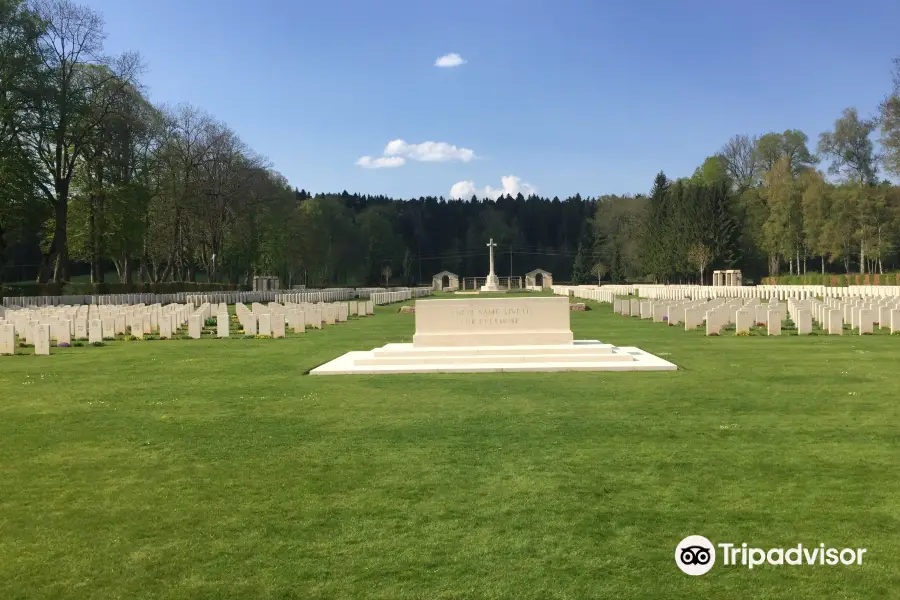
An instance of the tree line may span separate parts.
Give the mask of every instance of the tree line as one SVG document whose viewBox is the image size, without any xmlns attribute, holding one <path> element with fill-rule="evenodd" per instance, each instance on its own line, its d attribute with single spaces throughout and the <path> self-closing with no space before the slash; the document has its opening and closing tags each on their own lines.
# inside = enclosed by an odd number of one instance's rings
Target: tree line
<svg viewBox="0 0 900 600">
<path fill-rule="evenodd" d="M 380 283 L 428 283 L 433 273 L 446 269 L 466 277 L 486 275 L 488 239 L 497 241 L 497 274 L 519 276 L 536 267 L 551 271 L 557 281 L 605 281 L 708 282 L 712 268 L 741 268 L 747 280 L 767 275 L 836 272 L 882 273 L 897 266 L 900 234 L 900 189 L 883 176 L 900 176 L 900 60 L 894 62 L 894 82 L 874 115 L 866 117 L 849 107 L 813 145 L 802 130 L 735 135 L 687 177 L 672 179 L 660 172 L 647 192 L 631 196 L 501 197 L 496 200 L 447 200 L 437 196 L 403 199 L 344 192 L 315 194 L 293 187 L 228 126 L 197 107 L 153 105 L 141 85 L 142 60 L 135 53 L 112 57 L 103 52 L 104 27 L 101 15 L 70 0 L 0 0 L 0 281 L 67 282 L 79 277 L 104 286 L 111 272 L 120 284 L 209 281 L 248 285 L 254 274 L 279 275 L 284 285 L 358 285 Z"/>
</svg>

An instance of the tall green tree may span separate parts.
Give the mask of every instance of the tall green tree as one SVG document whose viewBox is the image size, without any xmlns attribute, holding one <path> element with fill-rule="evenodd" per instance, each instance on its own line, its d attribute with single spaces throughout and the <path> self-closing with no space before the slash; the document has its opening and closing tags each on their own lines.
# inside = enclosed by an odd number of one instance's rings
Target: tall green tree
<svg viewBox="0 0 900 600">
<path fill-rule="evenodd" d="M 67 220 L 72 179 L 91 138 L 110 114 L 117 99 L 134 82 L 140 64 L 136 55 L 126 55 L 110 61 L 103 53 L 104 30 L 102 17 L 96 12 L 67 0 L 36 0 L 34 5 L 38 15 L 46 27 L 46 33 L 38 39 L 41 75 L 40 84 L 29 119 L 24 128 L 24 137 L 30 150 L 36 157 L 41 170 L 34 181 L 53 212 L 53 231 L 40 279 L 62 281 L 68 278 L 68 257 Z"/>
<path fill-rule="evenodd" d="M 877 120 L 861 118 L 855 108 L 846 108 L 839 119 L 835 121 L 834 130 L 821 133 L 819 140 L 819 151 L 831 159 L 829 173 L 841 176 L 846 180 L 862 184 L 870 184 L 876 182 L 877 170 L 877 161 L 871 136 L 877 126 Z"/>
<path fill-rule="evenodd" d="M 780 159 L 787 158 L 794 176 L 818 163 L 818 159 L 808 148 L 808 137 L 804 132 L 794 129 L 790 129 L 780 133 L 768 133 L 760 137 L 756 145 L 757 153 L 757 158 L 763 171 L 768 172 L 774 169 Z"/>
<path fill-rule="evenodd" d="M 881 133 L 880 142 L 884 152 L 883 162 L 885 170 L 896 176 L 900 176 L 900 57 L 893 59 L 893 88 L 890 94 L 885 98 L 880 107 L 880 127 Z"/>
<path fill-rule="evenodd" d="M 826 230 L 831 211 L 831 186 L 819 171 L 811 171 L 803 176 L 802 187 L 801 207 L 805 248 L 814 256 L 820 257 L 821 274 L 825 275 L 825 266 L 828 249 Z"/>
</svg>

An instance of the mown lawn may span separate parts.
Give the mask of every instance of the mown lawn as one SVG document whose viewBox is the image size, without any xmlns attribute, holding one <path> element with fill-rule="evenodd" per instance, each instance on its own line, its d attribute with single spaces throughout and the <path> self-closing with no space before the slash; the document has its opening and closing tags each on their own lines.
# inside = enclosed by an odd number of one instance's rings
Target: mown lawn
<svg viewBox="0 0 900 600">
<path fill-rule="evenodd" d="M 571 314 L 575 337 L 641 347 L 679 365 L 679 372 L 312 377 L 304 373 L 344 352 L 412 339 L 414 317 L 384 306 L 372 317 L 282 340 L 227 340 L 115 342 L 102 347 L 55 349 L 52 357 L 0 357 L 0 598 L 378 598 L 386 599 L 479 598 L 888 598 L 900 591 L 900 340 L 897 336 L 707 337 L 612 314 L 609 305 L 590 305 L 596 310 Z M 676 570 L 674 546 L 688 534 L 763 547 L 807 546 L 866 547 L 865 563 L 858 567 L 717 567 L 695 579 Z"/>
</svg>

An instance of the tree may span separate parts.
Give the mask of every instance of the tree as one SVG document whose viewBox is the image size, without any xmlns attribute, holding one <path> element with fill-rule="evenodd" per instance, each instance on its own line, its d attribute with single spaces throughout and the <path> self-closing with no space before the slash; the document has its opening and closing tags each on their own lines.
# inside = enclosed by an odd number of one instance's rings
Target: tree
<svg viewBox="0 0 900 600">
<path fill-rule="evenodd" d="M 390 264 L 385 264 L 381 270 L 382 275 L 385 280 L 385 286 L 388 287 L 389 285 L 389 281 L 392 275 L 392 269 Z"/>
<path fill-rule="evenodd" d="M 572 270 L 572 281 L 576 284 L 584 284 L 588 282 L 591 276 L 591 257 L 583 244 L 579 244 L 573 263 Z"/>
<path fill-rule="evenodd" d="M 659 172 L 654 179 L 645 216 L 641 221 L 641 228 L 637 237 L 639 242 L 640 254 L 643 270 L 656 282 L 664 281 L 670 273 L 667 263 L 668 250 L 666 246 L 665 234 L 666 208 L 665 202 L 671 183 L 663 172 Z"/>
<path fill-rule="evenodd" d="M 691 179 L 695 183 L 702 185 L 714 185 L 721 181 L 730 181 L 728 173 L 728 165 L 726 159 L 720 155 L 714 155 L 706 158 L 701 166 L 696 169 Z"/>
<path fill-rule="evenodd" d="M 43 24 L 22 0 L 0 0 L 0 267 L 4 264 L 7 248 L 34 217 L 43 213 L 37 205 L 32 182 L 38 167 L 33 155 L 22 145 L 20 137 L 24 132 L 25 121 L 22 117 L 33 105 L 36 88 L 40 77 L 38 48 L 37 43 L 43 33 Z M 0 280 L 2 282 L 3 272 L 0 268 Z"/>
<path fill-rule="evenodd" d="M 767 172 L 772 170 L 781 158 L 787 158 L 791 167 L 792 173 L 796 175 L 818 163 L 818 158 L 808 150 L 808 136 L 800 130 L 791 129 L 780 133 L 768 133 L 760 137 L 757 143 L 757 155 L 761 168 Z"/>
<path fill-rule="evenodd" d="M 104 36 L 102 19 L 98 13 L 67 0 L 37 0 L 35 4 L 37 14 L 46 26 L 46 32 L 40 39 L 38 45 L 42 72 L 41 85 L 24 136 L 29 148 L 35 155 L 41 168 L 35 182 L 53 212 L 53 231 L 40 279 L 45 282 L 50 276 L 55 281 L 66 280 L 68 275 L 68 254 L 67 223 L 70 188 L 75 171 L 90 139 L 108 116 L 119 96 L 134 80 L 139 69 L 137 55 L 124 55 L 112 61 L 101 54 Z"/>
<path fill-rule="evenodd" d="M 799 262 L 802 249 L 802 215 L 799 190 L 792 171 L 789 157 L 783 156 L 766 176 L 766 187 L 764 195 L 768 209 L 768 216 L 763 226 L 763 234 L 764 246 L 770 258 L 770 274 L 778 275 L 780 256 L 788 259 L 791 273 L 794 274 L 794 259 L 797 259 L 797 270 L 799 274 Z"/>
<path fill-rule="evenodd" d="M 413 272 L 413 261 L 412 254 L 409 248 L 406 248 L 403 258 L 402 264 L 402 268 L 404 280 L 407 285 L 411 285 L 415 278 Z"/>
<path fill-rule="evenodd" d="M 848 180 L 862 184 L 870 184 L 875 182 L 877 161 L 873 143 L 870 137 L 877 126 L 876 119 L 860 119 L 856 108 L 846 108 L 839 119 L 835 121 L 834 131 L 827 131 L 820 134 L 819 151 L 832 159 L 828 171 L 833 174 L 840 175 Z"/>
<path fill-rule="evenodd" d="M 18 137 L 25 123 L 22 117 L 24 113 L 32 108 L 40 77 L 40 55 L 38 51 L 38 42 L 44 33 L 44 25 L 33 11 L 29 9 L 23 0 L 0 0 L 0 162 L 9 157 L 8 153 L 19 147 Z"/>
<path fill-rule="evenodd" d="M 817 171 L 811 171 L 803 177 L 801 206 L 804 235 L 804 245 L 813 255 L 821 257 L 821 273 L 825 274 L 825 265 L 828 248 L 826 229 L 831 211 L 831 187 L 825 180 L 824 176 Z"/>
<path fill-rule="evenodd" d="M 738 193 L 756 184 L 761 168 L 761 158 L 757 148 L 759 137 L 743 134 L 734 136 L 727 142 L 720 152 L 725 168 L 726 173 L 737 189 Z"/>
<path fill-rule="evenodd" d="M 605 264 L 601 263 L 595 263 L 592 269 L 592 274 L 597 277 L 598 281 L 598 286 L 602 281 L 602 279 L 606 276 L 609 271 L 609 269 Z"/>
<path fill-rule="evenodd" d="M 713 253 L 711 248 L 701 243 L 696 243 L 688 250 L 688 260 L 696 269 L 699 275 L 700 284 L 703 285 L 705 272 L 713 258 Z"/>
<path fill-rule="evenodd" d="M 894 86 L 892 92 L 885 98 L 880 107 L 880 123 L 881 135 L 880 142 L 884 151 L 883 163 L 885 170 L 896 176 L 900 176 L 900 56 L 893 60 L 894 67 L 893 82 Z"/>
<path fill-rule="evenodd" d="M 828 221 L 823 229 L 823 233 L 825 237 L 824 244 L 828 249 L 829 261 L 842 260 L 845 274 L 850 272 L 850 261 L 852 257 L 854 240 L 857 230 L 857 200 L 854 194 L 860 187 L 854 185 L 850 186 L 841 186 L 833 190 Z"/>
</svg>

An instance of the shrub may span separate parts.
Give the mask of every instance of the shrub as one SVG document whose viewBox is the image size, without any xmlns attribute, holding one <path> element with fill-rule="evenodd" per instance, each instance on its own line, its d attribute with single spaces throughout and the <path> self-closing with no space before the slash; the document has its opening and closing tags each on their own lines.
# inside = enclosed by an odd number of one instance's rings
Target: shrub
<svg viewBox="0 0 900 600">
<path fill-rule="evenodd" d="M 136 283 L 50 283 L 20 282 L 0 285 L 0 297 L 41 296 L 117 294 L 138 293 L 166 293 L 220 291 L 245 291 L 250 289 L 246 286 L 237 284 L 188 282 Z"/>
<path fill-rule="evenodd" d="M 106 344 L 102 341 L 97 341 L 99 342 L 95 342 L 91 343 L 92 346 L 99 347 L 103 346 Z"/>
</svg>

